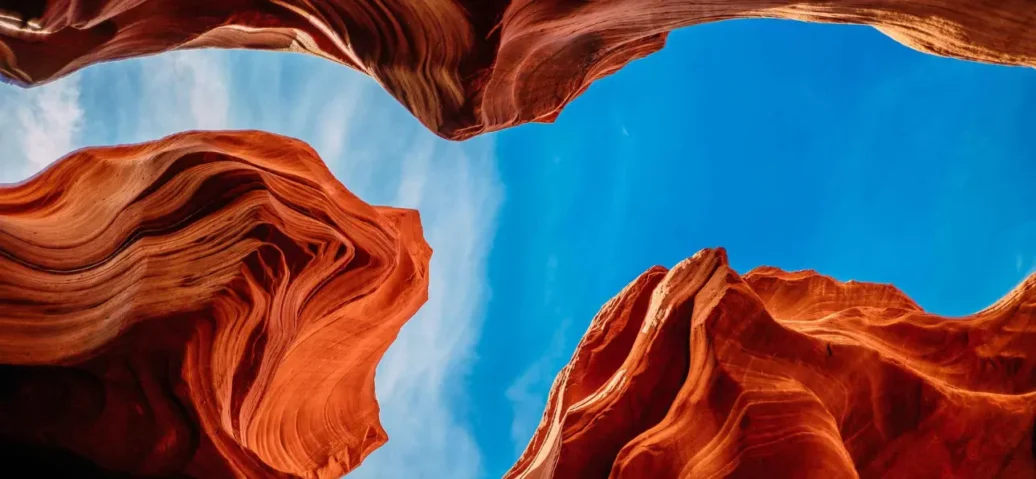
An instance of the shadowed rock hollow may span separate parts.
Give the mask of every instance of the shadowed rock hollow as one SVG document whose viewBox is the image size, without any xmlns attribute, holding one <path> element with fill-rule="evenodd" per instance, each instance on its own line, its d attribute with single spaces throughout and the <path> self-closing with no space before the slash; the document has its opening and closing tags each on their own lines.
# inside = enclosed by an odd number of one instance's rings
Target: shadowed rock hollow
<svg viewBox="0 0 1036 479">
<path fill-rule="evenodd" d="M 0 0 L 0 71 L 12 81 L 26 85 L 48 81 L 93 63 L 178 49 L 207 47 L 248 48 L 305 52 L 345 64 L 373 77 L 429 128 L 445 138 L 459 139 L 527 122 L 552 122 L 565 105 L 595 81 L 663 47 L 668 32 L 680 27 L 733 18 L 781 18 L 819 22 L 868 24 L 909 47 L 935 54 L 994 63 L 1036 66 L 1036 0 L 729 0 L 163 0 Z"/>
<path fill-rule="evenodd" d="M 369 206 L 343 188 L 310 148 L 297 140 L 259 132 L 212 133 L 190 132 L 139 145 L 81 150 L 68 156 L 24 184 L 0 187 L 0 453 L 13 471 L 33 471 L 37 477 L 340 477 L 386 440 L 374 394 L 374 369 L 399 330 L 427 298 L 429 254 L 416 211 Z"/>
<path fill-rule="evenodd" d="M 1036 274 L 990 308 L 965 318 L 944 318 L 929 314 L 892 286 L 834 280 L 811 271 L 789 272 L 763 267 L 740 276 L 728 267 L 724 250 L 704 250 L 668 271 L 660 266 L 645 272 L 600 310 L 570 361 L 554 381 L 542 420 L 526 451 L 505 478 L 797 478 L 1036 478 L 1036 450 L 1033 442 L 1036 402 Z"/>
</svg>

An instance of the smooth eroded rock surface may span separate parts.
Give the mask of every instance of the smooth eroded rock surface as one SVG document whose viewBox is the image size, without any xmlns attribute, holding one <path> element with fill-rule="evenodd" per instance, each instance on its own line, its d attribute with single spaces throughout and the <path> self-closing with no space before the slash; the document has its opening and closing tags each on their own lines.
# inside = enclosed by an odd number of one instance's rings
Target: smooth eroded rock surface
<svg viewBox="0 0 1036 479">
<path fill-rule="evenodd" d="M 811 271 L 789 272 L 762 267 L 741 276 L 729 268 L 724 250 L 704 250 L 668 271 L 660 266 L 647 271 L 601 309 L 569 363 L 556 378 L 541 423 L 528 447 L 506 478 L 854 478 L 1036 478 L 1034 423 L 1036 408 L 1036 274 L 987 310 L 960 319 L 929 315 L 893 286 L 834 280 Z"/>
<path fill-rule="evenodd" d="M 48 81 L 93 63 L 178 49 L 206 47 L 247 48 L 306 52 L 348 65 L 375 78 L 430 129 L 447 138 L 458 139 L 527 122 L 548 122 L 594 81 L 662 48 L 668 32 L 680 27 L 733 18 L 782 18 L 806 21 L 872 25 L 899 42 L 924 52 L 986 62 L 1036 66 L 1036 0 L 722 0 L 59 0 L 0 0 L 0 72 L 12 81 L 27 85 Z"/>
<path fill-rule="evenodd" d="M 399 330 L 427 298 L 429 254 L 416 211 L 368 206 L 341 186 L 311 148 L 296 140 L 259 132 L 210 133 L 189 132 L 142 145 L 78 150 L 23 184 L 0 187 L 0 453 L 13 471 L 34 471 L 37 477 L 340 477 L 386 440 L 374 394 L 375 367 Z"/>
</svg>

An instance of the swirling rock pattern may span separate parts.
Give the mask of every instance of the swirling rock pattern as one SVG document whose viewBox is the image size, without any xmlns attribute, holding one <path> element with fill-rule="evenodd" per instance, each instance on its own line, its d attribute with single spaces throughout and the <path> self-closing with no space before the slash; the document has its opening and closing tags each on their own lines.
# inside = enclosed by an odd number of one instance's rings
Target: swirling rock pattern
<svg viewBox="0 0 1036 479">
<path fill-rule="evenodd" d="M 988 309 L 968 317 L 952 319 L 930 315 L 892 286 L 852 282 L 842 283 L 810 271 L 792 273 L 761 267 L 741 277 L 728 267 L 724 250 L 705 250 L 669 271 L 656 266 L 639 277 L 600 310 L 569 363 L 555 379 L 541 423 L 527 449 L 505 478 L 821 478 L 881 477 L 1036 478 L 1036 451 L 1033 440 L 1036 397 L 1036 274 Z"/>
<path fill-rule="evenodd" d="M 1036 66 L 1036 0 L 476 0 L 0 0 L 0 72 L 18 83 L 32 84 L 60 77 L 92 63 L 179 49 L 205 47 L 250 48 L 307 52 L 348 65 L 373 77 L 429 128 L 445 138 L 459 139 L 527 122 L 552 122 L 564 106 L 594 81 L 662 48 L 668 32 L 680 27 L 733 18 L 782 18 L 807 21 L 872 25 L 899 42 L 925 52 L 987 62 Z"/>
<path fill-rule="evenodd" d="M 332 175 L 311 148 L 296 140 L 259 132 L 212 133 L 192 132 L 141 145 L 88 149 L 71 154 L 29 181 L 0 189 L 0 452 L 14 470 L 37 471 L 36 478 L 66 473 L 120 477 L 338 477 L 356 467 L 365 456 L 387 440 L 379 421 L 373 381 L 376 365 L 402 325 L 426 301 L 430 250 L 424 241 L 417 211 L 371 207 L 347 191 Z"/>
</svg>

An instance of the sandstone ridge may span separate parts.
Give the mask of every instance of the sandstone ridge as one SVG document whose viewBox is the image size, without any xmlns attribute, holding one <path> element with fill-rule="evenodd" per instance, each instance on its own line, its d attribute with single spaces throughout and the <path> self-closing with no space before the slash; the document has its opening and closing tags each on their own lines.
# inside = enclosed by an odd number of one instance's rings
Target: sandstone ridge
<svg viewBox="0 0 1036 479">
<path fill-rule="evenodd" d="M 356 467 L 366 455 L 386 441 L 374 393 L 374 368 L 400 328 L 427 299 L 429 248 L 424 240 L 417 211 L 369 206 L 341 186 L 311 148 L 296 140 L 260 132 L 207 133 L 188 132 L 146 144 L 81 150 L 66 157 L 28 181 L 0 189 L 0 450 L 12 470 L 35 471 L 39 477 L 338 477 Z"/>
<path fill-rule="evenodd" d="M 729 268 L 724 250 L 704 250 L 668 271 L 658 266 L 642 274 L 600 310 L 569 363 L 555 379 L 543 418 L 527 449 L 507 475 L 508 479 L 733 477 L 802 478 L 899 477 L 1036 478 L 1036 447 L 1033 442 L 1036 403 L 1036 274 L 994 305 L 966 318 L 946 318 L 929 314 L 892 286 L 853 282 L 842 283 L 811 271 L 788 272 L 760 267 L 742 276 Z"/>
</svg>

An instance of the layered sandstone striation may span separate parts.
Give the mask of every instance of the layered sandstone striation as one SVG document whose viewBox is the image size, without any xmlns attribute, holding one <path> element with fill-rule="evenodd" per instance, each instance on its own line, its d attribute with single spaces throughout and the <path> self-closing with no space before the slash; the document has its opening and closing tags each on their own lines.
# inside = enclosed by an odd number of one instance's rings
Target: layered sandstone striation
<svg viewBox="0 0 1036 479">
<path fill-rule="evenodd" d="M 38 477 L 276 477 L 338 477 L 356 467 L 366 455 L 386 441 L 374 393 L 375 366 L 401 327 L 427 298 L 429 249 L 423 238 L 418 212 L 369 206 L 347 191 L 332 175 L 311 148 L 296 140 L 259 132 L 209 133 L 191 132 L 140 145 L 88 149 L 73 153 L 25 183 L 0 188 L 0 452 L 14 471 L 34 471 Z"/>
<path fill-rule="evenodd" d="M 172 50 L 203 47 L 248 48 L 305 52 L 345 64 L 373 77 L 429 128 L 445 138 L 458 139 L 527 122 L 548 122 L 594 81 L 662 48 L 669 30 L 692 25 L 735 18 L 781 18 L 807 21 L 872 25 L 899 42 L 924 52 L 986 62 L 1036 66 L 1036 0 L 804 0 L 301 0 L 0 0 L 0 73 L 25 86 L 48 81 L 93 63 Z"/>
<path fill-rule="evenodd" d="M 675 478 L 679 477 L 810 478 L 891 477 L 1036 478 L 1034 431 L 1036 399 L 1036 274 L 988 309 L 964 318 L 943 318 L 925 312 L 893 286 L 852 282 L 842 283 L 813 272 L 789 272 L 761 267 L 741 276 L 730 269 L 723 250 L 705 250 L 668 271 L 657 266 L 640 276 L 600 310 L 569 363 L 555 379 L 541 423 L 528 447 L 506 478 Z"/>
</svg>

